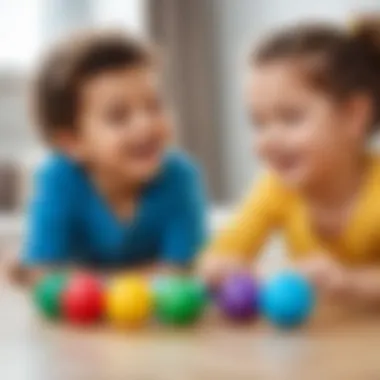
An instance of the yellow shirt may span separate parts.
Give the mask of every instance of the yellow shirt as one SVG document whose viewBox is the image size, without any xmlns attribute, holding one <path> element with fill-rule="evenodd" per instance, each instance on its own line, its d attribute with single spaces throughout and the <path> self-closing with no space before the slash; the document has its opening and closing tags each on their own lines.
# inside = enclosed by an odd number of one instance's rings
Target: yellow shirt
<svg viewBox="0 0 380 380">
<path fill-rule="evenodd" d="M 287 189 L 273 176 L 268 176 L 260 182 L 246 200 L 230 225 L 217 237 L 207 251 L 221 254 L 229 254 L 240 255 L 245 258 L 255 255 L 264 244 L 269 234 L 277 230 L 283 235 L 288 252 L 291 257 L 297 259 L 316 252 L 326 251 L 336 256 L 342 262 L 349 264 L 362 264 L 380 261 L 380 157 L 371 157 L 368 162 L 368 171 L 353 211 L 342 233 L 334 239 L 323 239 L 314 231 L 304 202 L 300 195 Z"/>
</svg>

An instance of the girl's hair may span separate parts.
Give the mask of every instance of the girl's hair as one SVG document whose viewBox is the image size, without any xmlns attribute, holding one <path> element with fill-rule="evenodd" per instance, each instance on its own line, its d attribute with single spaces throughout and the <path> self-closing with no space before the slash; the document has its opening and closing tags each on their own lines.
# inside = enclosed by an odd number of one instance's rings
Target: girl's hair
<svg viewBox="0 0 380 380">
<path fill-rule="evenodd" d="M 370 127 L 372 132 L 380 122 L 380 18 L 372 17 L 363 17 L 356 22 L 351 24 L 351 28 L 345 29 L 336 25 L 326 24 L 315 24 L 301 25 L 275 33 L 266 40 L 253 51 L 250 58 L 251 64 L 264 64 L 284 59 L 294 60 L 300 63 L 302 67 L 306 69 L 313 83 L 337 98 L 342 99 L 354 93 L 362 93 L 367 94 L 371 97 L 373 104 L 373 119 Z"/>
</svg>

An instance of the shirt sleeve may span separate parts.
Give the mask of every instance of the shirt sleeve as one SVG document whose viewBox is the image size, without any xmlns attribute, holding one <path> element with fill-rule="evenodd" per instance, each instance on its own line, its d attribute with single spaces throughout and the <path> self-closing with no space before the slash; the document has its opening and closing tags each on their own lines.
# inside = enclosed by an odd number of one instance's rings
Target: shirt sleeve
<svg viewBox="0 0 380 380">
<path fill-rule="evenodd" d="M 34 193 L 29 206 L 27 218 L 27 227 L 25 240 L 23 250 L 23 261 L 28 265 L 44 265 L 55 264 L 65 262 L 69 259 L 72 247 L 73 212 L 75 208 L 72 190 L 73 185 L 72 180 L 66 171 L 62 169 L 59 165 L 51 165 L 41 169 L 35 176 Z"/>
<path fill-rule="evenodd" d="M 219 233 L 207 249 L 207 253 L 212 254 L 220 254 L 235 255 L 244 258 L 248 258 L 258 253 L 268 236 L 279 224 L 284 214 L 287 202 L 285 192 L 273 177 L 267 176 L 259 182 L 259 183 L 243 202 L 230 222 Z"/>
<path fill-rule="evenodd" d="M 175 184 L 171 189 L 170 211 L 164 231 L 164 235 L 161 260 L 166 263 L 182 266 L 190 264 L 203 245 L 207 235 L 206 220 L 205 216 L 206 206 L 206 197 L 201 174 L 195 166 L 189 164 L 186 168 L 179 173 L 175 173 L 172 179 Z"/>
</svg>

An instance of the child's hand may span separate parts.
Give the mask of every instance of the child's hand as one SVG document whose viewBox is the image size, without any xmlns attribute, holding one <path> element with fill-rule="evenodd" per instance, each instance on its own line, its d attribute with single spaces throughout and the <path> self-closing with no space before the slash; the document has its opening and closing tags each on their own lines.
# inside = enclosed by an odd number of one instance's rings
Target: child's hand
<svg viewBox="0 0 380 380">
<path fill-rule="evenodd" d="M 316 287 L 318 291 L 320 291 L 329 297 L 340 297 L 349 295 L 351 286 L 351 275 L 350 270 L 326 255 L 320 255 L 313 258 L 305 260 L 297 264 L 297 269 L 309 279 Z"/>
<path fill-rule="evenodd" d="M 218 286 L 223 279 L 227 276 L 232 273 L 241 272 L 245 272 L 249 271 L 249 266 L 246 261 L 242 260 L 238 256 L 234 255 L 222 255 L 212 253 L 214 254 L 206 254 L 201 260 L 199 264 L 197 269 L 198 273 L 203 280 L 212 288 Z"/>
<path fill-rule="evenodd" d="M 44 271 L 40 269 L 31 269 L 24 266 L 19 258 L 11 255 L 5 257 L 1 264 L 0 277 L 13 285 L 27 286 L 32 286 L 39 281 L 44 274 Z"/>
</svg>

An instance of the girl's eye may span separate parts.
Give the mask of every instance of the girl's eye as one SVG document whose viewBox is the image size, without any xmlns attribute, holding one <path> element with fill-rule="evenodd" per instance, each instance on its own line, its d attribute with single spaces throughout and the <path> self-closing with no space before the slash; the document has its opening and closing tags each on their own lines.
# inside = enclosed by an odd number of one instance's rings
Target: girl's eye
<svg viewBox="0 0 380 380">
<path fill-rule="evenodd" d="M 255 129 L 260 129 L 262 128 L 264 124 L 264 120 L 260 117 L 252 112 L 251 111 L 248 115 L 248 118 L 252 127 Z"/>
<path fill-rule="evenodd" d="M 305 114 L 304 110 L 293 108 L 283 108 L 279 113 L 279 118 L 282 122 L 283 124 L 287 125 L 292 126 L 299 123 L 303 121 Z"/>
<path fill-rule="evenodd" d="M 259 126 L 261 125 L 256 117 L 251 116 L 250 118 L 249 116 L 250 125 L 255 129 Z"/>
</svg>

